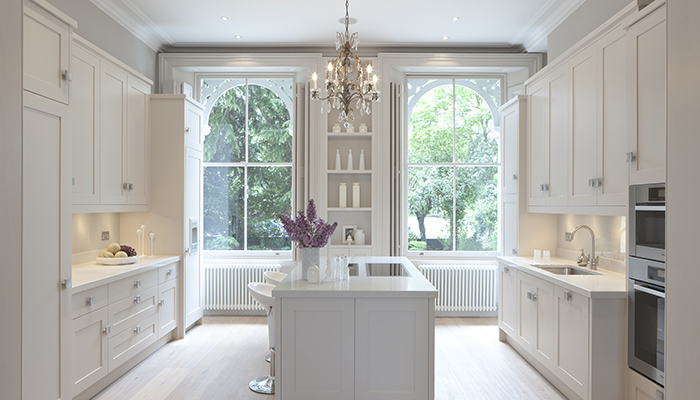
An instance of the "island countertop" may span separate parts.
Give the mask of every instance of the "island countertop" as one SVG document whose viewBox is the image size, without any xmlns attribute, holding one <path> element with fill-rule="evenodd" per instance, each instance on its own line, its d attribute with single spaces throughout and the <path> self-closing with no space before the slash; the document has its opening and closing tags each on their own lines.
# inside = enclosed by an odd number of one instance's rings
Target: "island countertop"
<svg viewBox="0 0 700 400">
<path fill-rule="evenodd" d="M 350 297 L 381 298 L 436 298 L 438 293 L 436 289 L 412 263 L 405 257 L 348 257 L 349 264 L 357 263 L 357 276 L 350 276 L 349 280 L 334 282 L 324 282 L 326 266 L 326 258 L 320 258 L 320 273 L 321 283 L 310 283 L 301 279 L 301 264 L 299 263 L 280 284 L 273 289 L 272 295 L 277 298 L 290 297 L 329 297 L 346 298 Z M 368 276 L 366 264 L 402 264 L 409 276 Z"/>
</svg>

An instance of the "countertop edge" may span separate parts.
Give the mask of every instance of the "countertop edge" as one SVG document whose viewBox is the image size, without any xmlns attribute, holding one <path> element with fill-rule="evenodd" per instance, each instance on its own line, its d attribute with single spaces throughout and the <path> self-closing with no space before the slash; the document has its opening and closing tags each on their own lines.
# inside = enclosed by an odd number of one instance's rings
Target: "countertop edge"
<svg viewBox="0 0 700 400">
<path fill-rule="evenodd" d="M 144 264 L 133 268 L 96 279 L 87 281 L 83 283 L 75 284 L 72 289 L 72 294 L 80 293 L 87 290 L 123 279 L 177 262 L 181 261 L 181 256 L 164 256 L 150 261 L 148 258 L 140 259 L 136 264 Z M 103 266 L 96 266 L 94 262 L 73 265 L 72 269 L 73 281 L 75 283 L 75 277 L 76 273 L 86 272 L 104 267 L 121 267 L 117 265 Z M 121 266 L 127 268 L 134 265 L 132 264 Z"/>
</svg>

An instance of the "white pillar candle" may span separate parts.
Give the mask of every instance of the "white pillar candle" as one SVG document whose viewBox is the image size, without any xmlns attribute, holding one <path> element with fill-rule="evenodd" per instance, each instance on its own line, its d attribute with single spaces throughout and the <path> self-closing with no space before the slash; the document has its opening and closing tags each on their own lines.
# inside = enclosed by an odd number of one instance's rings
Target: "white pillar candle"
<svg viewBox="0 0 700 400">
<path fill-rule="evenodd" d="M 359 160 L 359 164 L 358 169 L 362 171 L 365 170 L 365 158 L 364 151 L 362 148 Z"/>
<path fill-rule="evenodd" d="M 360 208 L 360 185 L 358 182 L 354 182 L 353 185 L 352 190 L 353 198 L 352 200 L 353 208 Z"/>
<path fill-rule="evenodd" d="M 347 163 L 347 169 L 348 171 L 352 171 L 353 169 L 353 159 L 352 150 L 350 149 L 348 154 Z"/>
<path fill-rule="evenodd" d="M 346 183 L 340 183 L 339 192 L 339 207 L 342 208 L 346 208 L 347 206 L 347 188 Z"/>
<path fill-rule="evenodd" d="M 342 169 L 341 164 L 341 157 L 339 151 L 339 149 L 337 149 L 335 159 L 335 170 L 339 171 Z"/>
</svg>

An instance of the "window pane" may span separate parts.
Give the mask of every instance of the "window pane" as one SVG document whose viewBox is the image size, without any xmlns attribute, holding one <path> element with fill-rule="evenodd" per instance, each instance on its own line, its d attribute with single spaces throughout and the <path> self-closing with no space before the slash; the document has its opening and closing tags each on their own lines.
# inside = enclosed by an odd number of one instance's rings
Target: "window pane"
<svg viewBox="0 0 700 400">
<path fill-rule="evenodd" d="M 443 84 L 432 89 L 419 98 L 411 110 L 409 103 L 410 119 L 408 141 L 408 162 L 413 163 L 430 163 L 453 162 L 453 120 L 454 116 L 453 109 L 453 86 L 451 81 L 434 81 Z"/>
<path fill-rule="evenodd" d="M 453 250 L 452 229 L 454 171 L 453 167 L 408 167 L 408 222 L 409 250 L 419 251 L 424 250 Z"/>
<path fill-rule="evenodd" d="M 499 135 L 494 129 L 493 115 L 485 99 L 470 88 L 457 85 L 455 91 L 455 108 L 456 161 L 463 163 L 498 163 L 498 145 Z"/>
<path fill-rule="evenodd" d="M 456 244 L 457 250 L 481 251 L 497 251 L 498 225 L 498 167 L 458 167 L 456 175 L 456 218 L 457 223 L 456 230 Z"/>
<path fill-rule="evenodd" d="M 249 95 L 249 124 L 248 128 L 249 152 L 249 162 L 292 162 L 292 121 L 291 117 L 292 105 L 292 91 L 291 80 L 277 80 L 251 80 L 248 87 Z"/>
<path fill-rule="evenodd" d="M 232 88 L 223 93 L 216 101 L 210 112 L 208 123 L 211 131 L 205 136 L 204 145 L 204 162 L 236 162 L 245 161 L 245 132 L 246 122 L 245 115 L 246 107 L 245 95 L 246 97 L 245 85 L 240 85 Z"/>
<path fill-rule="evenodd" d="M 203 195 L 204 201 L 203 222 L 204 250 L 242 250 L 244 245 L 244 167 L 209 167 L 205 166 L 203 176 Z"/>
<path fill-rule="evenodd" d="M 292 205 L 292 167 L 249 167 L 248 172 L 248 250 L 291 250 L 291 241 L 274 213 L 281 212 L 289 213 Z"/>
</svg>

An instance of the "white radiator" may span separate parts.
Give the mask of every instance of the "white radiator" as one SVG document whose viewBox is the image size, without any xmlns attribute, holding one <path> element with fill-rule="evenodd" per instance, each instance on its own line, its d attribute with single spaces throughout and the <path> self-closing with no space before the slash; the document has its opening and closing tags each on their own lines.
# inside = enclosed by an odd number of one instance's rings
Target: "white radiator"
<svg viewBox="0 0 700 400">
<path fill-rule="evenodd" d="M 214 262 L 204 264 L 204 310 L 211 312 L 239 312 L 243 314 L 264 314 L 263 308 L 251 297 L 247 285 L 251 282 L 264 282 L 264 271 L 279 271 L 281 265 L 277 263 L 246 263 L 224 262 Z"/>
<path fill-rule="evenodd" d="M 421 264 L 418 268 L 424 275 L 438 290 L 438 296 L 436 300 L 436 315 L 441 316 L 497 316 L 497 276 L 498 268 L 496 264 Z"/>
</svg>

